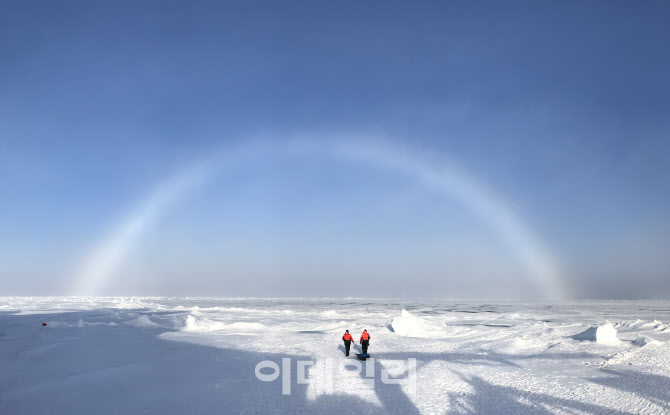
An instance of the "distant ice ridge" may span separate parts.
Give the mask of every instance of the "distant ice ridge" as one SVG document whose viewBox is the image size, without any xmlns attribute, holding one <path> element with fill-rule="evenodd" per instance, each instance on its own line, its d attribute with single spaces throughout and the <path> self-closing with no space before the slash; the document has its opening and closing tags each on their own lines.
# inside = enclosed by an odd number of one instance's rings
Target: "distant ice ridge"
<svg viewBox="0 0 670 415">
<path fill-rule="evenodd" d="M 617 330 L 636 329 L 654 330 L 661 331 L 665 330 L 669 326 L 658 320 L 654 320 L 649 322 L 644 322 L 643 320 L 637 319 L 636 321 L 631 323 L 627 322 L 619 322 L 613 325 Z"/>
<path fill-rule="evenodd" d="M 70 323 L 59 321 L 49 321 L 46 327 L 54 328 L 55 327 L 82 328 L 90 326 L 108 326 L 113 327 L 118 325 L 114 322 L 87 322 L 80 318 L 76 323 Z"/>
<path fill-rule="evenodd" d="M 391 325 L 392 328 L 395 333 L 401 336 L 409 337 L 432 338 L 445 338 L 447 335 L 442 327 L 433 324 L 413 315 L 405 309 L 403 309 L 400 316 L 393 318 Z"/>
<path fill-rule="evenodd" d="M 240 322 L 226 323 L 196 316 L 191 314 L 186 319 L 182 330 L 192 332 L 202 332 L 223 331 L 229 333 L 244 335 L 257 335 L 268 329 L 266 326 L 260 323 L 250 322 Z"/>
<path fill-rule="evenodd" d="M 589 341 L 608 346 L 617 346 L 622 344 L 621 340 L 618 339 L 617 335 L 617 331 L 611 323 L 608 322 L 597 326 L 593 326 L 582 332 L 572 336 L 573 339 L 581 341 Z"/>
</svg>

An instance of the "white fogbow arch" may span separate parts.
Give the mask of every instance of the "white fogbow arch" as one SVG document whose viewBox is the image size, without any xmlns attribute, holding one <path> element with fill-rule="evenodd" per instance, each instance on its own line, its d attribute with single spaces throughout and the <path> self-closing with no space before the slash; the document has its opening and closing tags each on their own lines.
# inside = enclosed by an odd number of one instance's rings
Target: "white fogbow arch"
<svg viewBox="0 0 670 415">
<path fill-rule="evenodd" d="M 181 170 L 168 180 L 155 188 L 132 211 L 129 216 L 88 255 L 76 276 L 73 293 L 77 295 L 98 295 L 132 247 L 169 206 L 185 197 L 194 189 L 237 163 L 252 161 L 261 154 L 277 156 L 283 154 L 328 155 L 350 161 L 357 161 L 404 174 L 437 191 L 446 193 L 465 204 L 498 233 L 502 240 L 509 246 L 526 269 L 531 280 L 543 293 L 546 298 L 559 299 L 567 297 L 562 279 L 555 262 L 531 231 L 503 201 L 484 186 L 448 163 L 431 161 L 425 156 L 386 140 L 312 140 L 297 139 L 279 142 L 256 141 L 232 148 L 228 148 Z"/>
</svg>

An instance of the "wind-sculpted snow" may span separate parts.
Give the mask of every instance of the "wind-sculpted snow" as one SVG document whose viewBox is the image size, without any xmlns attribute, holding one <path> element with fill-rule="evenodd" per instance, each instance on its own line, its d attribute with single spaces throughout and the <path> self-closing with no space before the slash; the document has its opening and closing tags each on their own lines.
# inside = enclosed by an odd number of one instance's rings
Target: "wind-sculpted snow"
<svg viewBox="0 0 670 415">
<path fill-rule="evenodd" d="M 112 414 L 252 413 L 273 414 L 314 413 L 412 414 L 509 413 L 517 414 L 580 413 L 670 413 L 670 331 L 670 305 L 662 302 L 596 302 L 569 304 L 476 303 L 472 302 L 335 299 L 107 298 L 65 297 L 0 298 L 0 414 Z M 371 334 L 369 364 L 359 369 L 355 358 L 345 359 L 341 337 L 348 328 L 356 341 L 364 328 Z M 256 364 L 273 361 L 280 371 L 275 381 L 263 382 L 255 376 Z M 414 360 L 416 385 L 386 381 L 407 378 Z M 290 370 L 286 377 L 291 394 L 282 395 L 286 360 Z"/>
<path fill-rule="evenodd" d="M 581 341 L 590 341 L 609 346 L 618 346 L 622 344 L 617 335 L 617 331 L 611 323 L 606 323 L 598 326 L 593 326 L 582 332 L 572 336 L 573 339 Z"/>
</svg>

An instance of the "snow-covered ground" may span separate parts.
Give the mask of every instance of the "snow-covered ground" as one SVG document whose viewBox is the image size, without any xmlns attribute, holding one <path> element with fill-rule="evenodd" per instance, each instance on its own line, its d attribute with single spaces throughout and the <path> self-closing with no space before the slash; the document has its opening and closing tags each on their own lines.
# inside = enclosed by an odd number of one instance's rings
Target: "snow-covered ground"
<svg viewBox="0 0 670 415">
<path fill-rule="evenodd" d="M 587 302 L 568 304 L 500 302 L 496 303 L 337 299 L 120 298 L 0 297 L 0 414 L 127 414 L 246 413 L 250 414 L 295 413 L 420 414 L 471 413 L 506 414 L 541 413 L 670 413 L 670 302 Z M 364 328 L 371 334 L 370 352 L 374 358 L 361 365 L 354 355 L 344 358 L 341 337 L 347 328 L 357 339 Z"/>
</svg>

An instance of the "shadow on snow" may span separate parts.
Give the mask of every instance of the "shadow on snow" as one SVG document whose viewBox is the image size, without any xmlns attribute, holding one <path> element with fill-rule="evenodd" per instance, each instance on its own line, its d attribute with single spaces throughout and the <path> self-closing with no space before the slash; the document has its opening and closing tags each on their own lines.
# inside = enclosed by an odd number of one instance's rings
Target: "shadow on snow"
<svg viewBox="0 0 670 415">
<path fill-rule="evenodd" d="M 166 328 L 148 328 L 96 326 L 44 330 L 39 326 L 43 320 L 59 319 L 72 322 L 109 317 L 108 313 L 125 310 L 104 309 L 91 311 L 34 315 L 14 315 L 0 311 L 0 408 L 0 413 L 25 414 L 65 414 L 158 413 L 173 414 L 231 413 L 250 414 L 303 413 L 340 414 L 346 411 L 368 414 L 419 414 L 417 407 L 398 384 L 385 384 L 378 379 L 382 370 L 379 359 L 402 360 L 415 357 L 419 366 L 438 359 L 454 364 L 476 366 L 506 366 L 513 370 L 520 366 L 512 360 L 542 358 L 584 358 L 584 354 L 514 356 L 492 352 L 480 353 L 378 353 L 374 362 L 374 391 L 383 406 L 379 407 L 357 397 L 343 394 L 321 395 L 312 400 L 307 398 L 307 385 L 297 383 L 296 360 L 314 360 L 313 356 L 285 355 L 219 348 L 156 338 Z M 449 392 L 444 398 L 449 400 L 449 413 L 546 413 L 578 411 L 593 413 L 617 413 L 608 408 L 573 400 L 492 384 L 480 377 L 464 375 L 452 368 L 453 372 L 472 387 L 473 393 L 461 395 Z M 589 380 L 602 385 L 634 392 L 666 408 L 668 399 L 667 378 L 633 372 L 603 371 L 612 376 Z M 281 374 L 274 382 L 263 382 L 255 378 L 255 364 L 266 359 L 281 365 L 283 357 L 292 357 L 291 395 L 282 395 Z M 357 344 L 351 353 L 361 352 Z"/>
</svg>

